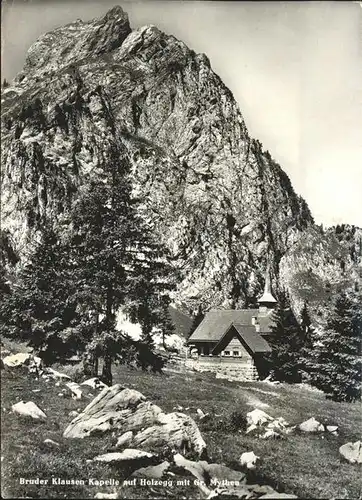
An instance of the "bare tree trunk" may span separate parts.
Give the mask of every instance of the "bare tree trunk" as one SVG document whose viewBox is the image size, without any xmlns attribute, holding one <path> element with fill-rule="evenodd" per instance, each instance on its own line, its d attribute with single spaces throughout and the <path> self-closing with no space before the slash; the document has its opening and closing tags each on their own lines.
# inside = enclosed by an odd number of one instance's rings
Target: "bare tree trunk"
<svg viewBox="0 0 362 500">
<path fill-rule="evenodd" d="M 98 359 L 95 355 L 95 354 L 86 353 L 83 358 L 83 372 L 85 376 L 93 378 L 94 377 L 98 377 Z"/>
<path fill-rule="evenodd" d="M 101 378 L 102 382 L 109 386 L 112 386 L 112 374 L 111 370 L 112 364 L 112 357 L 108 355 L 104 355 L 104 361 Z"/>
</svg>

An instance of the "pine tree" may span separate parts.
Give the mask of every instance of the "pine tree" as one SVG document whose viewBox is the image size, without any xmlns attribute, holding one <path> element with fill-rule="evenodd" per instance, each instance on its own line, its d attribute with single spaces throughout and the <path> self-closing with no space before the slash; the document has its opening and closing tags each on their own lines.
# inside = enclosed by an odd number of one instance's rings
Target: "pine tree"
<svg viewBox="0 0 362 500">
<path fill-rule="evenodd" d="M 299 366 L 302 376 L 303 381 L 310 382 L 313 375 L 313 373 L 316 368 L 314 344 L 314 340 L 315 334 L 311 321 L 306 301 L 301 312 L 300 331 L 301 329 L 301 348 L 299 354 Z"/>
<path fill-rule="evenodd" d="M 340 293 L 335 300 L 334 307 L 327 322 L 324 338 L 318 350 L 318 369 L 313 378 L 313 385 L 322 390 L 332 399 L 338 401 L 354 401 L 360 398 L 361 394 L 362 372 L 361 342 L 362 324 L 362 315 L 360 297 L 350 297 L 345 293 Z"/>
<path fill-rule="evenodd" d="M 112 362 L 121 357 L 118 346 L 122 352 L 124 342 L 128 341 L 115 327 L 116 312 L 122 307 L 129 315 L 131 319 L 141 324 L 143 342 L 152 346 L 152 332 L 154 327 L 167 327 L 162 321 L 164 308 L 169 304 L 168 293 L 173 286 L 174 272 L 168 262 L 168 256 L 165 248 L 156 239 L 147 223 L 141 218 L 138 212 L 139 201 L 133 197 L 129 176 L 129 162 L 120 149 L 114 144 L 109 151 L 110 162 L 104 165 L 96 178 L 83 189 L 72 211 L 71 252 L 78 267 L 79 285 L 79 299 L 90 318 L 93 318 L 92 337 L 93 341 L 89 343 L 87 351 L 87 365 L 91 370 L 91 364 L 95 366 L 99 357 L 103 357 L 103 379 L 110 384 Z"/>
<path fill-rule="evenodd" d="M 107 155 L 110 161 L 99 168 L 97 175 L 80 189 L 78 198 L 70 211 L 66 229 L 61 231 L 62 241 L 50 225 L 44 227 L 42 238 L 29 262 L 20 273 L 19 282 L 11 294 L 7 293 L 5 305 L 0 307 L 0 316 L 5 316 L 9 331 L 29 340 L 30 345 L 37 349 L 48 364 L 77 350 L 84 353 L 84 370 L 88 375 L 98 376 L 98 358 L 103 359 L 102 379 L 108 384 L 112 383 L 111 367 L 114 360 L 128 362 L 132 359 L 143 368 L 151 366 L 158 371 L 164 362 L 153 352 L 152 334 L 156 327 L 164 334 L 172 333 L 167 309 L 170 301 L 168 292 L 174 287 L 175 273 L 169 262 L 169 256 L 164 246 L 156 239 L 147 223 L 138 213 L 139 201 L 133 197 L 129 174 L 130 166 L 126 156 L 114 143 Z M 121 306 L 142 328 L 142 342 L 136 343 L 115 328 L 116 313 Z"/>
<path fill-rule="evenodd" d="M 282 293 L 279 298 L 277 307 L 273 313 L 273 321 L 269 343 L 271 343 L 272 351 L 268 359 L 271 367 L 270 373 L 275 380 L 292 383 L 301 381 L 300 362 L 301 336 L 301 331 L 295 316 L 291 308 L 289 300 L 286 294 Z"/>
<path fill-rule="evenodd" d="M 8 335 L 28 341 L 30 346 L 37 350 L 46 363 L 51 363 L 57 358 L 63 358 L 75 351 L 84 338 L 84 333 L 77 327 L 78 321 L 75 301 L 71 299 L 76 290 L 73 271 L 69 265 L 68 256 L 68 248 L 61 242 L 56 233 L 51 227 L 46 225 L 43 229 L 42 237 L 36 248 L 31 260 L 21 270 L 12 291 L 7 296 L 1 307 L 3 321 L 6 325 Z"/>
</svg>

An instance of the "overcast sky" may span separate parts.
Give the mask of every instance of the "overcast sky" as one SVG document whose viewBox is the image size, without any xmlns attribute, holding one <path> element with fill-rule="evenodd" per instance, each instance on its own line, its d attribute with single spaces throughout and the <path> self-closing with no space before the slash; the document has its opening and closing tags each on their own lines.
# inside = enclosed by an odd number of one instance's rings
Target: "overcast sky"
<svg viewBox="0 0 362 500">
<path fill-rule="evenodd" d="M 185 41 L 190 48 L 207 54 L 213 68 L 232 91 L 239 104 L 250 133 L 261 141 L 288 174 L 296 191 L 306 199 L 317 222 L 329 225 L 345 222 L 362 226 L 362 7 L 358 2 L 232 2 L 130 0 L 118 2 L 129 14 L 131 26 L 136 28 L 145 24 L 154 24 L 163 30 Z M 2 78 L 12 79 L 22 67 L 27 49 L 42 33 L 79 18 L 86 20 L 99 16 L 117 4 L 117 0 L 81 1 L 13 1 L 3 2 L 2 28 Z"/>
</svg>

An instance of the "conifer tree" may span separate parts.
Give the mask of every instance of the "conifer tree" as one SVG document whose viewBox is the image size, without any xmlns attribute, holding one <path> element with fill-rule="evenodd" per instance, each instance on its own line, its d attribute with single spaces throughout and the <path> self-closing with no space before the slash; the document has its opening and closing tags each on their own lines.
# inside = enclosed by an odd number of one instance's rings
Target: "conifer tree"
<svg viewBox="0 0 362 500">
<path fill-rule="evenodd" d="M 299 365 L 302 375 L 303 381 L 310 382 L 313 375 L 314 370 L 316 369 L 316 365 L 314 345 L 314 341 L 315 333 L 311 321 L 306 301 L 301 312 L 300 331 L 301 329 L 301 347 L 299 355 Z"/>
<path fill-rule="evenodd" d="M 270 373 L 275 380 L 292 383 L 301 381 L 300 364 L 301 334 L 299 325 L 291 308 L 287 293 L 281 293 L 278 301 L 278 305 L 273 314 L 273 321 L 269 343 L 271 343 L 272 351 L 268 359 L 271 367 Z"/>
<path fill-rule="evenodd" d="M 76 287 L 74 272 L 69 263 L 67 246 L 62 243 L 53 229 L 48 225 L 44 226 L 41 241 L 37 245 L 32 257 L 19 273 L 17 282 L 12 291 L 6 295 L 1 308 L 3 321 L 6 325 L 8 335 L 29 341 L 29 345 L 37 350 L 46 363 L 51 363 L 57 358 L 63 358 L 67 355 L 74 353 L 84 340 L 84 333 L 77 327 L 78 321 L 76 307 L 76 302 L 74 298 Z"/>
<path fill-rule="evenodd" d="M 344 293 L 340 293 L 335 300 L 334 307 L 327 322 L 325 334 L 318 349 L 318 355 L 317 359 L 318 365 L 313 377 L 313 385 L 322 390 L 332 399 L 338 401 L 355 401 L 361 397 L 362 370 L 361 343 L 362 323 L 362 315 L 360 297 L 352 297 Z"/>
<path fill-rule="evenodd" d="M 145 221 L 140 216 L 138 212 L 139 201 L 133 197 L 129 176 L 129 163 L 126 156 L 114 143 L 109 152 L 110 162 L 102 166 L 97 177 L 83 189 L 72 211 L 71 249 L 73 258 L 77 262 L 79 281 L 79 300 L 93 322 L 92 342 L 88 346 L 88 367 L 95 372 L 98 357 L 103 357 L 103 377 L 108 384 L 111 380 L 111 367 L 113 360 L 121 358 L 127 338 L 115 329 L 116 312 L 122 307 L 131 319 L 140 323 L 142 330 L 142 342 L 152 345 L 152 331 L 154 327 L 162 326 L 163 310 L 168 304 L 168 292 L 173 287 L 174 273 L 168 262 L 168 256 L 165 248 L 156 239 Z"/>
</svg>

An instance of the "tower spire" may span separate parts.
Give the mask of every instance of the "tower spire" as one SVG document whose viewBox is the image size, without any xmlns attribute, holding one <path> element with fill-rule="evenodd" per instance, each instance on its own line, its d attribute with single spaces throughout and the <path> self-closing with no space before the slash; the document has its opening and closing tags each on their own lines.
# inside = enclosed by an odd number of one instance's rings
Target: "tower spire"
<svg viewBox="0 0 362 500">
<path fill-rule="evenodd" d="M 268 262 L 265 274 L 265 279 L 264 294 L 262 295 L 271 294 L 272 294 L 271 290 L 270 271 L 270 267 Z"/>
<path fill-rule="evenodd" d="M 263 295 L 259 298 L 258 302 L 259 304 L 259 308 L 265 310 L 269 309 L 273 309 L 275 305 L 277 302 L 273 295 L 272 294 L 271 286 L 270 273 L 269 263 L 268 263 L 265 275 L 265 283 Z"/>
</svg>

